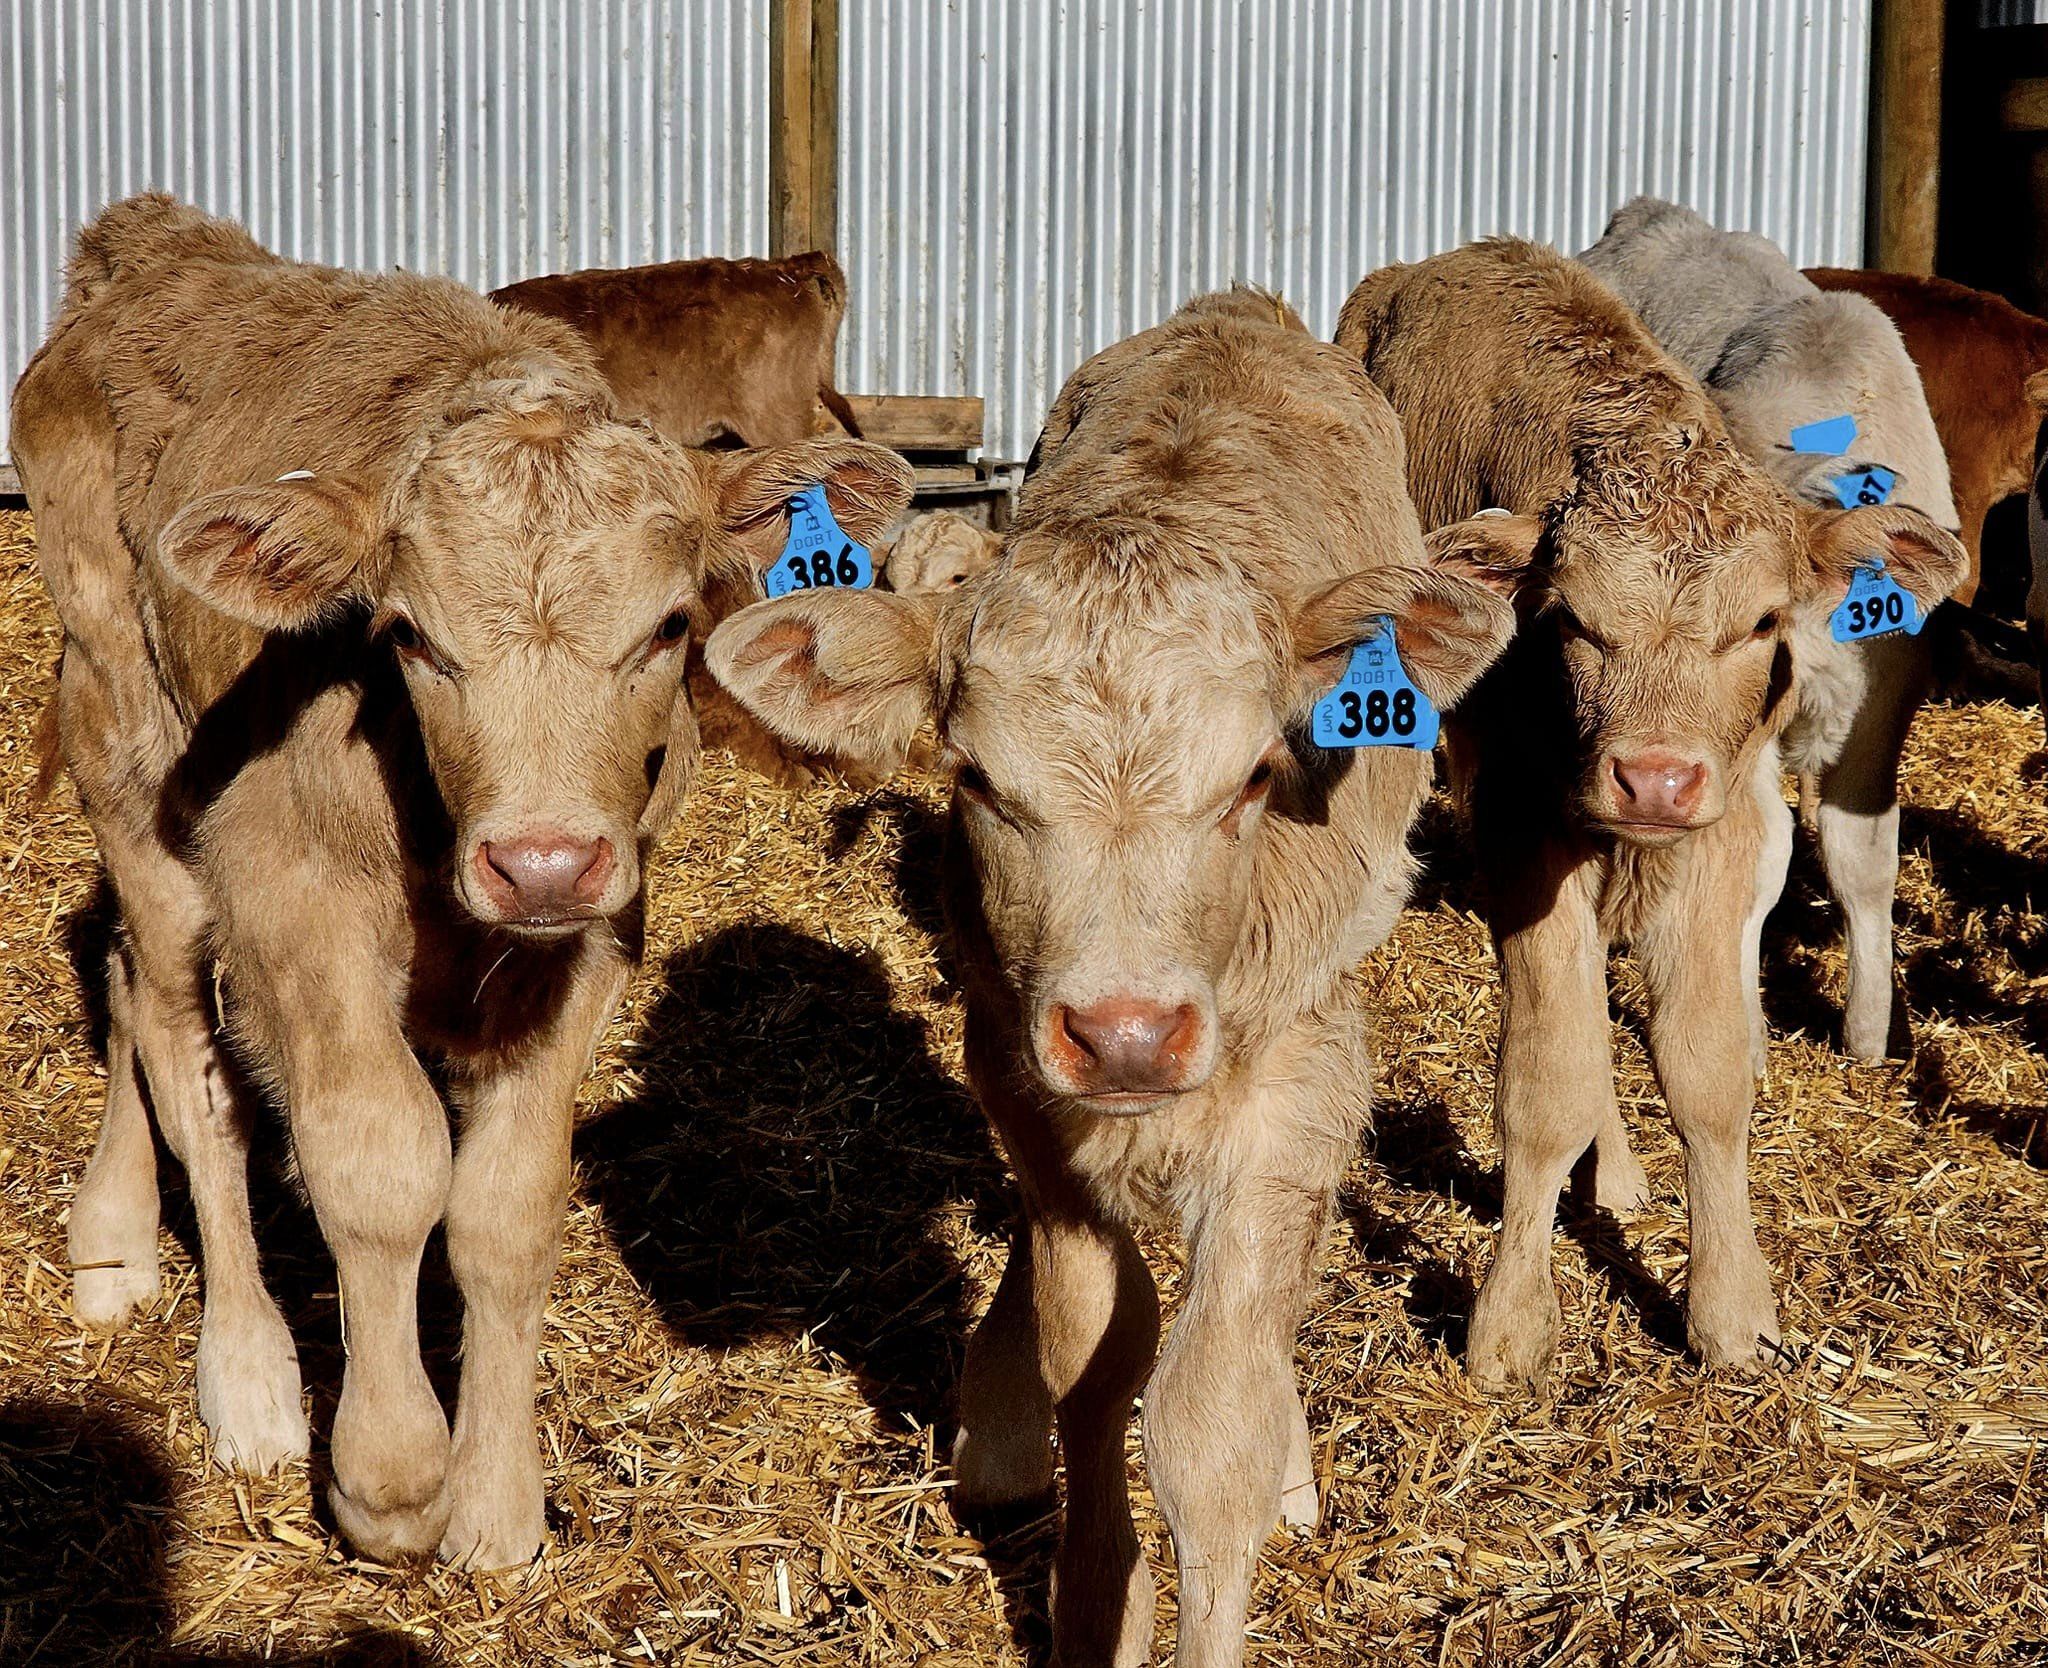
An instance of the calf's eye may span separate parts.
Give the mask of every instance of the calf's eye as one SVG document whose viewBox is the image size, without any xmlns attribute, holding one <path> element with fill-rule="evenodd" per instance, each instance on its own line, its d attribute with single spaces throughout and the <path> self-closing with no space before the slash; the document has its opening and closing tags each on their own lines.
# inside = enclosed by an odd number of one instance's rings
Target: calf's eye
<svg viewBox="0 0 2048 1668">
<path fill-rule="evenodd" d="M 1221 826 L 1226 834 L 1235 837 L 1246 813 L 1263 799 L 1272 783 L 1273 767 L 1269 759 L 1262 758 L 1252 771 L 1238 795 L 1222 819 Z"/>
<path fill-rule="evenodd" d="M 970 762 L 963 761 L 957 770 L 956 783 L 961 792 L 986 801 L 992 799 L 992 791 L 985 775 L 979 767 Z"/>
<path fill-rule="evenodd" d="M 394 649 L 403 654 L 415 654 L 421 651 L 424 645 L 419 633 L 411 621 L 402 615 L 395 615 L 386 628 L 387 637 Z"/>
<path fill-rule="evenodd" d="M 689 618 L 683 610 L 676 610 L 665 616 L 654 633 L 654 643 L 659 646 L 667 646 L 681 641 L 689 632 Z"/>
<path fill-rule="evenodd" d="M 1758 619 L 1753 629 L 1753 637 L 1760 639 L 1770 636 L 1777 630 L 1779 622 L 1778 612 L 1772 610 L 1765 613 Z"/>
</svg>

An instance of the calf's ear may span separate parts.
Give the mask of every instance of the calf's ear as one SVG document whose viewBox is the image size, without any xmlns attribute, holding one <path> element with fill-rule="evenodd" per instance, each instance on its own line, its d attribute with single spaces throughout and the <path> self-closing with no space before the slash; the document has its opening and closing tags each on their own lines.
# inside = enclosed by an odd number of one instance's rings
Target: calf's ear
<svg viewBox="0 0 2048 1668">
<path fill-rule="evenodd" d="M 1513 598 L 1532 572 L 1536 549 L 1542 534 L 1542 523 L 1534 517 L 1490 511 L 1439 528 L 1426 536 L 1424 543 L 1430 566 L 1475 582 L 1498 595 Z"/>
<path fill-rule="evenodd" d="M 848 535 L 870 549 L 907 505 L 915 484 L 911 467 L 900 455 L 879 445 L 845 438 L 829 438 L 725 454 L 716 462 L 718 517 L 728 535 L 740 542 L 756 575 L 771 567 L 788 541 L 790 499 L 810 486 L 822 484 L 834 518 Z"/>
<path fill-rule="evenodd" d="M 719 625 L 706 643 L 705 663 L 713 675 L 751 715 L 783 740 L 886 778 L 902 767 L 921 726 L 934 712 L 937 693 L 937 640 L 935 611 L 892 593 L 864 589 L 801 591 L 742 609 Z"/>
<path fill-rule="evenodd" d="M 1390 565 L 1354 573 L 1313 594 L 1297 611 L 1294 625 L 1295 647 L 1301 674 L 1300 699 L 1305 707 L 1329 691 L 1344 672 L 1352 646 L 1368 634 L 1375 617 L 1386 616 L 1394 622 L 1396 647 L 1408 675 L 1439 708 L 1454 704 L 1500 654 L 1513 634 L 1516 616 L 1508 601 L 1470 578 L 1438 568 Z"/>
<path fill-rule="evenodd" d="M 175 581 L 220 612 L 265 630 L 301 630 L 350 600 L 373 600 L 382 586 L 387 560 L 375 496 L 360 482 L 346 475 L 322 475 L 237 487 L 206 494 L 183 506 L 159 532 L 156 557 Z"/>
<path fill-rule="evenodd" d="M 1940 528 L 1919 511 L 1895 504 L 1829 512 L 1814 512 L 1807 525 L 1809 548 L 1822 597 L 1838 599 L 1846 593 L 1854 569 L 1880 558 L 1893 579 L 1913 594 L 1925 612 L 1947 597 L 1968 573 L 1968 555 L 1956 536 Z"/>
</svg>

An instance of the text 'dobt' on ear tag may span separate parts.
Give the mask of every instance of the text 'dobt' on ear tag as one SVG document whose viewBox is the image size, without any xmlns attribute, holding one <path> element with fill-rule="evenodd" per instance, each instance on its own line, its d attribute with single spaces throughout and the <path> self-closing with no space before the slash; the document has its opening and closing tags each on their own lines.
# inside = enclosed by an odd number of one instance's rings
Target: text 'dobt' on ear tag
<svg viewBox="0 0 2048 1668">
<path fill-rule="evenodd" d="M 1845 509 L 1881 505 L 1888 502 L 1896 485 L 1897 477 L 1893 471 L 1876 465 L 1868 465 L 1834 477 L 1828 483 L 1838 503 Z"/>
<path fill-rule="evenodd" d="M 1408 676 L 1400 658 L 1391 616 L 1375 616 L 1373 633 L 1353 646 L 1346 670 L 1335 686 L 1312 708 L 1311 735 L 1317 745 L 1332 749 L 1385 746 L 1427 750 L 1435 746 L 1440 730 L 1440 715 L 1428 696 Z"/>
<path fill-rule="evenodd" d="M 865 588 L 874 585 L 874 571 L 870 551 L 847 535 L 833 517 L 823 486 L 814 484 L 789 499 L 790 533 L 783 550 L 765 576 L 765 589 L 770 598 L 782 597 L 796 590 L 815 588 Z"/>
<path fill-rule="evenodd" d="M 1846 596 L 1831 617 L 1831 635 L 1837 643 L 1863 642 L 1902 632 L 1917 636 L 1925 621 L 1917 600 L 1890 576 L 1881 559 L 1874 559 L 1855 568 Z"/>
<path fill-rule="evenodd" d="M 1805 453 L 1838 454 L 1847 452 L 1857 436 L 1858 426 L 1853 415 L 1845 414 L 1792 428 L 1788 437 L 1791 451 Z"/>
</svg>

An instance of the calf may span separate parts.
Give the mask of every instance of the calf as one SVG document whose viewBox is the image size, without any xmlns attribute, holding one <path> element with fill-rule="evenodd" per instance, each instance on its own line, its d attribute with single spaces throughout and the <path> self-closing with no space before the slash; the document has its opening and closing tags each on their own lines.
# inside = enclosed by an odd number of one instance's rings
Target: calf
<svg viewBox="0 0 2048 1668">
<path fill-rule="evenodd" d="M 2026 490 L 2033 474 L 2034 441 L 2048 396 L 2048 323 L 1994 294 L 1935 277 L 1817 267 L 1804 274 L 1822 290 L 1856 292 L 1873 302 L 1891 318 L 1920 374 L 1925 397 L 1946 453 L 1969 572 L 1954 594 L 1964 602 L 1974 598 L 1982 570 L 1982 536 L 1987 514 L 1996 503 Z"/>
<path fill-rule="evenodd" d="M 938 511 L 915 518 L 886 551 L 876 550 L 876 559 L 883 562 L 883 577 L 889 588 L 900 594 L 937 594 L 963 584 L 990 564 L 1002 547 L 1002 537 L 954 512 Z"/>
<path fill-rule="evenodd" d="M 860 429 L 833 380 L 837 341 L 846 306 L 845 275 L 830 255 L 816 251 L 772 259 L 704 259 L 531 278 L 493 291 L 492 301 L 568 323 L 588 341 L 623 413 L 643 417 L 665 438 L 687 447 L 759 447 L 805 440 L 819 431 L 822 408 L 852 436 Z"/>
<path fill-rule="evenodd" d="M 1744 454 L 1796 496 L 1823 509 L 1840 508 L 1841 483 L 1879 482 L 1872 463 L 1894 478 L 1888 500 L 1918 510 L 1944 528 L 1957 524 L 1946 461 L 1912 361 L 1885 314 L 1858 294 L 1822 294 L 1762 237 L 1721 232 L 1689 209 L 1641 197 L 1615 214 L 1600 242 L 1579 258 L 1629 304 L 1670 353 L 1702 380 Z M 1863 642 L 1836 642 L 1829 625 L 1837 599 L 1822 593 L 1797 609 L 1791 624 L 1800 685 L 1779 745 L 1783 762 L 1818 783 L 1818 834 L 1829 883 L 1843 910 L 1849 956 L 1843 1044 L 1857 1059 L 1874 1060 L 1911 1040 L 1893 979 L 1892 914 L 1898 867 L 1898 772 L 1906 734 L 1931 682 L 1931 644 L 1925 636 L 1897 634 Z M 1759 993 L 1759 944 L 1764 916 L 1781 895 L 1792 846 L 1792 817 L 1777 777 L 1760 770 L 1755 785 L 1763 818 L 1764 854 L 1745 947 L 1745 983 L 1752 1000 L 1752 1063 L 1762 1073 L 1766 1038 Z M 1853 418 L 1853 441 L 1792 444 L 1813 426 L 1844 415 Z"/>
<path fill-rule="evenodd" d="M 218 1459 L 256 1471 L 308 1449 L 294 1341 L 260 1278 L 246 1190 L 248 1107 L 218 1036 L 288 1114 L 297 1168 L 337 1265 L 348 1361 L 332 1431 L 332 1508 L 350 1542 L 380 1559 L 426 1554 L 487 1568 L 526 1563 L 543 1538 L 543 1485 L 533 1412 L 537 1337 L 562 1227 L 575 1090 L 640 950 L 644 860 L 696 770 L 698 735 L 680 684 L 688 639 L 703 626 L 706 573 L 756 569 L 779 555 L 790 493 L 823 479 L 847 528 L 878 532 L 907 500 L 907 471 L 891 454 L 850 441 L 719 457 L 688 454 L 619 419 L 598 368 L 574 334 L 436 279 L 359 276 L 277 260 L 239 229 L 158 195 L 113 205 L 81 233 L 59 318 L 14 392 L 12 438 L 64 636 L 58 732 L 121 910 L 109 972 L 108 1086 L 99 1142 L 68 1224 L 80 1319 L 115 1326 L 157 1295 L 157 1195 L 147 1106 L 189 1177 L 206 1275 L 197 1392 Z M 420 1362 L 414 1304 L 423 1244 L 438 1221 L 466 1309 L 454 1438 Z M 447 1110 L 422 1058 L 434 1060 L 463 1128 L 452 1153 Z"/>
<path fill-rule="evenodd" d="M 1776 735 L 1794 711 L 1798 611 L 1845 591 L 1854 568 L 1876 555 L 1927 605 L 1957 578 L 1961 546 L 1916 511 L 1889 506 L 1828 513 L 1799 503 L 1742 456 L 1709 398 L 1598 280 L 1550 250 L 1504 238 L 1367 277 L 1345 303 L 1337 334 L 1391 401 L 1407 432 L 1409 481 L 1426 527 L 1502 507 L 1437 538 L 1443 554 L 1513 594 L 1522 620 L 1514 644 L 1455 717 L 1450 755 L 1484 879 L 1504 992 L 1495 1106 L 1505 1153 L 1502 1246 L 1471 1316 L 1469 1369 L 1489 1389 L 1546 1380 L 1561 1321 L 1549 1264 L 1560 1187 L 1589 1145 L 1596 1147 L 1595 1197 L 1617 1210 L 1639 1202 L 1645 1182 L 1623 1134 L 1613 1093 L 1606 955 L 1616 939 L 1633 943 L 1648 995 L 1650 1052 L 1685 1150 L 1691 1233 L 1687 1329 L 1709 1365 L 1749 1370 L 1773 1353 L 1779 1334 L 1770 1276 L 1754 1238 L 1745 1155 L 1754 1088 L 1743 943 L 1766 843 L 1759 781 L 1777 782 Z"/>
<path fill-rule="evenodd" d="M 1037 1499 L 1052 1488 L 1054 1424 L 1067 1466 L 1067 1520 L 1055 1578 L 1056 1657 L 1074 1667 L 1148 1660 L 1153 1590 L 1129 1513 L 1123 1443 L 1133 1395 L 1143 1384 L 1145 1458 L 1181 1567 L 1178 1662 L 1187 1668 L 1239 1663 L 1253 1563 L 1276 1518 L 1313 1523 L 1317 1486 L 1290 1357 L 1334 1191 L 1367 1115 L 1372 1070 L 1367 1015 L 1351 967 L 1388 932 L 1411 884 L 1406 832 L 1431 780 L 1426 751 L 1322 751 L 1305 724 L 1361 639 L 1389 629 L 1412 679 L 1437 704 L 1455 699 L 1503 645 L 1512 615 L 1480 587 L 1426 568 L 1393 418 L 1364 377 L 1269 296 L 1243 291 L 1203 298 L 1078 369 L 1055 403 L 1003 557 L 979 578 L 935 601 L 874 592 L 799 595 L 746 610 L 715 632 L 707 657 L 716 675 L 777 732 L 887 768 L 931 718 L 957 770 L 943 878 L 949 917 L 966 980 L 968 1074 L 1018 1173 L 1025 1221 L 994 1303 L 970 1345 L 960 1395 L 956 1502 L 966 1511 Z M 1131 1228 L 1158 1214 L 1178 1218 L 1192 1245 L 1185 1306 L 1156 1368 L 1157 1298 Z"/>
</svg>

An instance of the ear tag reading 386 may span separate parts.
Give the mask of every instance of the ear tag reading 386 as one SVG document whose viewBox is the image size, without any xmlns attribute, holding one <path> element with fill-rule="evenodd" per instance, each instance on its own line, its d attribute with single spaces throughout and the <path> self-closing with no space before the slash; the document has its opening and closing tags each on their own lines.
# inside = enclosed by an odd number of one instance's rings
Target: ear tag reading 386
<svg viewBox="0 0 2048 1668">
<path fill-rule="evenodd" d="M 1435 746 L 1441 726 L 1438 711 L 1427 695 L 1411 681 L 1400 659 L 1391 616 L 1374 617 L 1372 634 L 1354 645 L 1345 672 L 1334 688 L 1312 708 L 1311 737 L 1320 746 L 1333 749 L 1384 746 L 1427 750 Z"/>
<path fill-rule="evenodd" d="M 1888 502 L 1896 485 L 1897 477 L 1893 471 L 1876 465 L 1869 465 L 1832 478 L 1828 485 L 1843 509 L 1881 505 Z"/>
<path fill-rule="evenodd" d="M 822 485 L 809 486 L 788 501 L 792 527 L 784 549 L 764 578 L 768 598 L 779 598 L 796 590 L 814 588 L 865 588 L 874 585 L 874 572 L 870 552 L 843 531 L 833 516 Z"/>
<path fill-rule="evenodd" d="M 1917 600 L 1889 575 L 1881 559 L 1872 559 L 1854 569 L 1846 596 L 1831 617 L 1831 635 L 1838 644 L 1868 641 L 1902 632 L 1917 636 L 1925 621 Z"/>
</svg>

